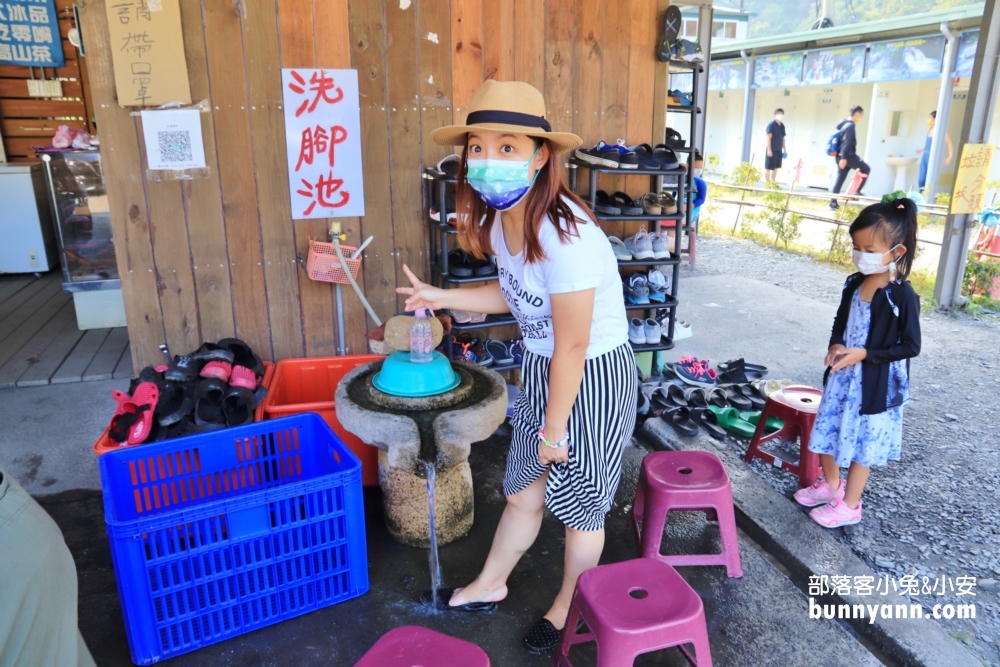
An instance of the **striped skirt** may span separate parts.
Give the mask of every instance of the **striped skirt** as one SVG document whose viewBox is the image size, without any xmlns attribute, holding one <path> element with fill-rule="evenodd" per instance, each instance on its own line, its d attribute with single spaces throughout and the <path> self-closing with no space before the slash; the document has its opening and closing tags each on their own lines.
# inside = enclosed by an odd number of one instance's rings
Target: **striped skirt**
<svg viewBox="0 0 1000 667">
<path fill-rule="evenodd" d="M 586 361 L 579 393 L 571 411 L 568 424 L 569 443 L 569 462 L 551 465 L 545 489 L 545 506 L 566 525 L 577 530 L 591 531 L 603 528 L 606 515 L 610 510 L 621 476 L 623 449 L 630 439 L 635 425 L 638 382 L 634 354 L 627 343 L 603 355 Z M 512 421 L 512 438 L 503 485 L 504 495 L 518 493 L 539 478 L 548 469 L 538 461 L 538 430 L 543 427 L 548 397 L 549 358 L 528 352 L 524 356 L 522 370 L 523 390 L 516 402 Z"/>
</svg>

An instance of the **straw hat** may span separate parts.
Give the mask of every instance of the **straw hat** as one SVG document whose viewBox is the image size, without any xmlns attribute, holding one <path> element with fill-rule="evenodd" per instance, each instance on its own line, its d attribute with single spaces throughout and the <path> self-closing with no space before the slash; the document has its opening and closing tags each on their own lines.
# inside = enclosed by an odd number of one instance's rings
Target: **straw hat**
<svg viewBox="0 0 1000 667">
<path fill-rule="evenodd" d="M 551 131 L 551 126 L 545 118 L 545 104 L 542 94 L 528 83 L 513 81 L 498 81 L 490 79 L 484 82 L 473 98 L 467 114 L 466 124 L 442 127 L 431 132 L 430 138 L 438 144 L 454 146 L 465 145 L 468 133 L 477 130 L 507 132 L 547 139 L 554 145 L 555 152 L 559 153 L 574 149 L 582 144 L 582 139 L 575 134 Z"/>
</svg>

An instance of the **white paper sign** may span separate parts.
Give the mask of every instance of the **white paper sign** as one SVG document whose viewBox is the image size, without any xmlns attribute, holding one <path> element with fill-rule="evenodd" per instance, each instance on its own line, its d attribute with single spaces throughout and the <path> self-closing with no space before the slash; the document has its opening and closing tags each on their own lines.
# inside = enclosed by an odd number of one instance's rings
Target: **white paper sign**
<svg viewBox="0 0 1000 667">
<path fill-rule="evenodd" d="M 283 98 L 292 218 L 297 219 L 361 216 L 365 215 L 362 165 L 360 116 L 357 71 L 352 69 L 297 69 L 282 69 Z"/>
<path fill-rule="evenodd" d="M 200 112 L 196 109 L 184 109 L 182 110 L 145 110 L 140 112 L 146 149 L 149 170 L 175 170 L 198 169 L 206 167 Z"/>
</svg>

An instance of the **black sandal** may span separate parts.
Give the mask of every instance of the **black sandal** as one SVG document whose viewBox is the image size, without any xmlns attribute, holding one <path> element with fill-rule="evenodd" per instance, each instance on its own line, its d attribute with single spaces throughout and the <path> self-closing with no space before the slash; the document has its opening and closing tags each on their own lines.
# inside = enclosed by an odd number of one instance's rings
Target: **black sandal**
<svg viewBox="0 0 1000 667">
<path fill-rule="evenodd" d="M 456 589 L 452 587 L 446 587 L 437 589 L 436 605 L 434 602 L 432 590 L 425 590 L 420 595 L 420 601 L 422 605 L 434 608 L 439 611 L 453 611 L 487 613 L 491 613 L 496 610 L 498 606 L 498 602 L 472 602 L 461 605 L 451 606 L 449 602 Z"/>
<path fill-rule="evenodd" d="M 223 414 L 223 401 L 229 386 L 224 382 L 214 378 L 201 380 L 195 387 L 195 397 L 194 420 L 198 426 L 214 425 L 225 426 L 225 418 Z"/>
<path fill-rule="evenodd" d="M 703 410 L 698 413 L 696 420 L 699 426 L 705 430 L 709 435 L 718 440 L 723 440 L 726 436 L 726 432 L 718 423 L 715 413 L 710 410 Z"/>
<path fill-rule="evenodd" d="M 192 413 L 194 406 L 194 398 L 188 386 L 173 382 L 164 382 L 160 387 L 160 397 L 157 403 L 155 414 L 159 424 L 164 427 L 176 424 Z"/>
<path fill-rule="evenodd" d="M 524 645 L 529 652 L 536 655 L 543 654 L 550 651 L 559 645 L 562 635 L 562 631 L 558 630 L 548 619 L 542 617 L 528 632 L 523 641 Z"/>
<path fill-rule="evenodd" d="M 253 392 L 243 387 L 234 387 L 230 386 L 222 402 L 222 411 L 225 422 L 230 427 L 237 426 L 253 422 L 254 412 L 257 404 Z"/>
<path fill-rule="evenodd" d="M 228 338 L 218 341 L 218 347 L 230 351 L 233 355 L 233 365 L 247 368 L 256 374 L 258 378 L 262 378 L 264 374 L 264 368 L 262 359 L 254 352 L 250 346 L 241 340 L 234 338 Z"/>
</svg>

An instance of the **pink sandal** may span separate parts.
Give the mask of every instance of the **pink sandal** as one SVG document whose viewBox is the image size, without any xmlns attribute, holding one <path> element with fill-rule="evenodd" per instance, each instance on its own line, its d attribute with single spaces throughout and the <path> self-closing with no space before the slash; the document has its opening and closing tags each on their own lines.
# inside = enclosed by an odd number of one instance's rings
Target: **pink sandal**
<svg viewBox="0 0 1000 667">
<path fill-rule="evenodd" d="M 835 498 L 842 501 L 845 495 L 846 485 L 843 479 L 838 480 L 838 489 L 835 491 L 828 485 L 824 478 L 819 478 L 812 486 L 798 490 L 794 495 L 794 498 L 798 504 L 807 507 L 814 507 L 828 503 Z"/>
<path fill-rule="evenodd" d="M 827 528 L 834 528 L 860 523 L 862 515 L 862 503 L 860 499 L 856 509 L 852 509 L 841 499 L 834 498 L 828 503 L 809 512 L 809 516 L 818 524 Z"/>
<path fill-rule="evenodd" d="M 142 382 L 136 388 L 131 397 L 121 391 L 115 390 L 111 394 L 119 404 L 109 426 L 109 437 L 121 446 L 130 446 L 143 443 L 149 436 L 151 430 L 154 413 L 159 396 L 159 388 L 154 382 Z"/>
<path fill-rule="evenodd" d="M 257 386 L 257 375 L 251 370 L 243 366 L 234 366 L 229 380 L 230 387 L 241 387 L 247 389 L 252 392 L 256 390 Z"/>
<path fill-rule="evenodd" d="M 200 376 L 206 378 L 212 378 L 220 380 L 224 382 L 229 380 L 233 370 L 233 365 L 227 362 L 215 360 L 207 363 L 200 372 Z"/>
</svg>

